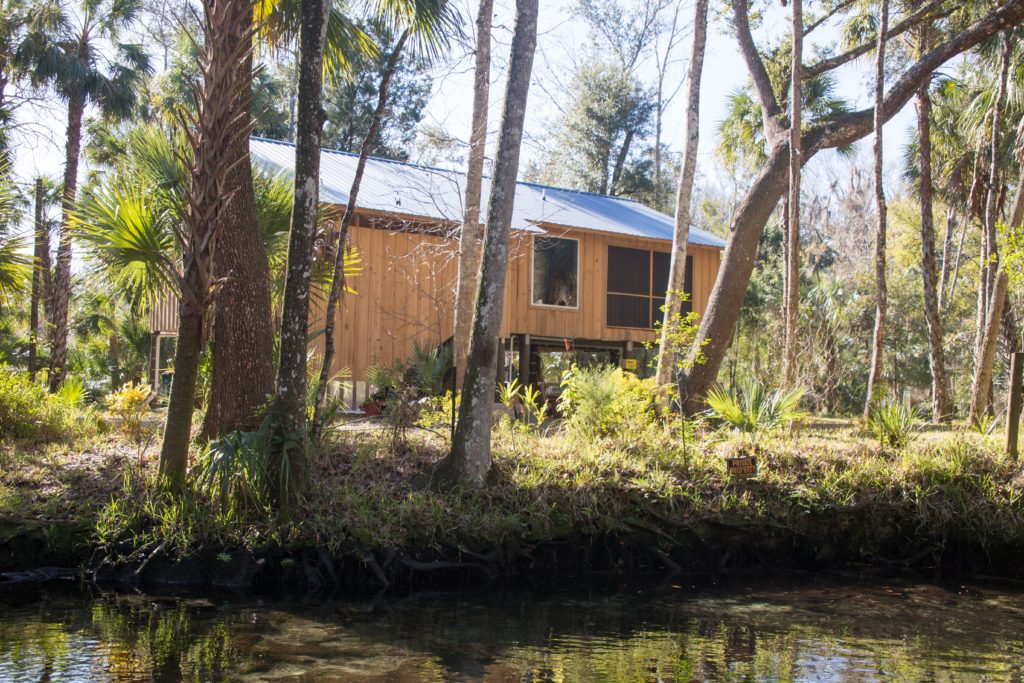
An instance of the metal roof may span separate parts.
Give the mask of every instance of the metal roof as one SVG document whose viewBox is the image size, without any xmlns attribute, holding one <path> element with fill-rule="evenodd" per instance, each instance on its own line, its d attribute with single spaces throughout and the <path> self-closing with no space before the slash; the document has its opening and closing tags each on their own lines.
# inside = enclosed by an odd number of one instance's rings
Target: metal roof
<svg viewBox="0 0 1024 683">
<path fill-rule="evenodd" d="M 673 218 L 630 199 L 518 181 L 511 228 L 520 230 L 542 231 L 536 224 L 547 224 L 671 241 L 674 228 Z M 363 209 L 459 222 L 462 216 L 464 173 L 427 166 L 370 157 L 367 162 L 360 189 L 357 205 Z M 322 149 L 320 198 L 324 203 L 346 204 L 359 155 Z M 259 138 L 251 138 L 252 158 L 270 171 L 291 174 L 294 168 L 294 144 Z M 689 244 L 725 248 L 723 240 L 699 228 L 690 227 Z M 483 197 L 488 197 L 490 178 L 484 177 Z"/>
</svg>

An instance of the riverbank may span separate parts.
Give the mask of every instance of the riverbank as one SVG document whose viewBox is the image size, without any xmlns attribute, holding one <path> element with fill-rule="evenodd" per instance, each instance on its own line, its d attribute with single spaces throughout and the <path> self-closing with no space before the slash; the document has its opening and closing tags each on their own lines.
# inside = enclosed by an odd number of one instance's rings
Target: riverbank
<svg viewBox="0 0 1024 683">
<path fill-rule="evenodd" d="M 435 492 L 426 487 L 433 464 L 443 456 L 447 440 L 432 431 L 413 430 L 401 440 L 385 429 L 341 429 L 311 457 L 308 495 L 288 521 L 280 521 L 244 495 L 221 499 L 195 487 L 176 499 L 159 492 L 154 482 L 155 440 L 136 444 L 107 433 L 47 446 L 8 442 L 0 446 L 0 571 L 28 570 L 44 566 L 79 566 L 101 580 L 172 585 L 227 585 L 241 587 L 340 585 L 371 591 L 390 585 L 564 579 L 595 572 L 664 575 L 848 567 L 941 574 L 989 574 L 1019 578 L 1024 568 L 1024 473 L 985 436 L 953 431 L 919 437 L 904 449 L 882 450 L 852 430 L 830 425 L 793 434 L 759 437 L 756 444 L 709 434 L 689 434 L 686 441 L 657 425 L 625 438 L 578 438 L 557 430 L 546 436 L 506 424 L 499 428 L 492 483 L 482 491 Z M 753 452 L 759 459 L 759 476 L 748 481 L 729 478 L 724 456 Z"/>
</svg>

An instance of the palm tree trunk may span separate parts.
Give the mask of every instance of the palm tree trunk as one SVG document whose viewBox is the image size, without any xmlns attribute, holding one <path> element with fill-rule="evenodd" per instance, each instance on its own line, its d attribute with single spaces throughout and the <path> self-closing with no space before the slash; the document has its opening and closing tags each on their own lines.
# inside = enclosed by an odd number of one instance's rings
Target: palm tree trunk
<svg viewBox="0 0 1024 683">
<path fill-rule="evenodd" d="M 325 347 L 318 379 L 313 422 L 311 430 L 314 440 L 319 436 L 322 428 L 322 411 L 334 355 L 334 337 L 336 309 L 344 288 L 344 265 L 348 233 L 354 214 L 366 163 L 378 135 L 387 105 L 389 88 L 404 47 L 411 33 L 407 28 L 400 36 L 385 65 L 378 91 L 378 101 L 367 132 L 363 140 L 346 207 L 340 223 L 333 267 L 331 285 L 325 312 Z"/>
<path fill-rule="evenodd" d="M 784 291 L 784 323 L 783 378 L 785 386 L 794 387 L 797 382 L 797 355 L 799 311 L 800 233 L 800 201 L 802 156 L 801 141 L 802 115 L 802 51 L 803 39 L 802 0 L 792 0 L 792 50 L 790 103 L 791 107 L 789 185 L 789 225 L 785 248 Z"/>
<path fill-rule="evenodd" d="M 439 465 L 435 473 L 438 481 L 477 487 L 483 486 L 491 465 L 491 433 L 495 392 L 497 348 L 501 321 L 509 252 L 509 240 L 526 106 L 536 43 L 538 0 L 517 0 L 515 26 L 512 40 L 503 112 L 486 222 L 483 257 L 464 386 L 457 424 L 450 453 Z"/>
<path fill-rule="evenodd" d="M 886 256 L 887 222 L 887 208 L 883 180 L 884 71 L 885 37 L 888 30 L 888 0 L 881 0 L 876 59 L 875 103 L 874 178 L 877 215 L 875 265 L 876 295 L 876 309 L 872 343 L 872 350 L 867 387 L 864 415 L 868 416 L 880 390 L 879 384 L 881 379 L 884 349 L 885 328 L 887 309 Z"/>
<path fill-rule="evenodd" d="M 42 302 L 48 297 L 50 260 L 49 256 L 49 236 L 45 225 L 44 204 L 45 202 L 43 180 L 40 176 L 35 182 L 34 211 L 34 226 L 35 240 L 30 310 L 30 341 L 28 367 L 29 375 L 34 381 L 38 366 L 38 340 L 42 337 L 43 327 L 40 315 L 40 308 L 44 307 L 44 318 L 49 305 Z"/>
<path fill-rule="evenodd" d="M 56 391 L 65 379 L 66 373 L 68 334 L 68 316 L 71 293 L 72 236 L 71 219 L 76 199 L 78 167 L 80 154 L 83 118 L 86 102 L 85 93 L 74 93 L 69 100 L 62 207 L 62 214 L 53 297 L 53 306 L 51 326 L 51 346 L 49 364 L 49 387 L 51 392 Z"/>
<path fill-rule="evenodd" d="M 273 390 L 273 342 L 274 334 L 269 262 L 260 229 L 255 199 L 248 133 L 236 136 L 228 154 L 232 165 L 223 191 L 231 198 L 217 231 L 214 275 L 220 284 L 214 309 L 212 359 L 213 369 L 201 433 L 203 438 L 210 439 L 237 429 L 251 430 L 260 423 L 267 399 Z M 217 47 L 225 53 L 215 58 L 227 60 L 244 48 L 239 43 L 252 31 L 253 13 L 251 2 L 233 2 L 227 8 L 223 20 L 234 38 Z M 248 53 L 244 64 L 233 77 L 238 79 L 237 88 L 242 95 L 232 106 L 239 130 L 249 131 L 251 127 L 252 55 Z"/>
<path fill-rule="evenodd" d="M 178 336 L 175 351 L 174 370 L 160 455 L 160 474 L 173 487 L 179 487 L 184 480 L 187 471 L 189 447 L 191 440 L 191 426 L 202 339 L 203 316 L 200 311 L 188 308 L 184 301 L 180 305 Z"/>
<path fill-rule="evenodd" d="M 482 190 L 482 178 L 486 149 L 490 67 L 491 27 L 493 16 L 493 0 L 480 0 L 476 23 L 477 42 L 475 55 L 473 108 L 460 245 L 454 328 L 454 363 L 456 375 L 456 392 L 462 389 L 472 327 L 475 298 L 477 294 L 484 228 L 480 221 L 480 210 Z"/>
<path fill-rule="evenodd" d="M 935 248 L 935 238 L 933 220 L 933 193 L 931 159 L 931 130 L 930 126 L 931 104 L 927 83 L 917 93 L 917 109 L 920 167 L 920 197 L 923 294 L 929 346 L 929 358 L 932 376 L 932 419 L 938 421 L 948 421 L 953 416 L 949 393 L 949 381 L 946 369 L 942 327 L 939 313 L 938 292 L 939 286 L 936 281 Z"/>
<path fill-rule="evenodd" d="M 306 426 L 306 370 L 309 300 L 319 202 L 320 156 L 324 115 L 321 102 L 323 87 L 322 75 L 324 50 L 330 0 L 302 0 L 299 51 L 299 82 L 295 155 L 294 200 L 290 232 L 286 282 L 283 305 L 280 356 L 277 375 L 277 390 L 274 411 L 280 443 L 292 443 L 272 453 L 271 470 L 279 503 L 286 509 L 293 495 L 300 491 L 304 476 L 304 445 Z"/>
<path fill-rule="evenodd" d="M 684 293 L 692 194 L 699 143 L 699 109 L 703 67 L 707 38 L 708 0 L 696 0 L 694 7 L 694 35 L 690 59 L 685 132 L 686 145 L 675 199 L 674 226 L 672 253 L 655 377 L 659 387 L 672 383 L 678 349 L 671 349 L 668 336 L 682 312 L 683 298 L 679 294 Z"/>
<path fill-rule="evenodd" d="M 951 269 L 951 260 L 954 256 L 953 251 L 953 240 L 955 232 L 957 220 L 957 215 L 954 207 L 947 207 L 946 214 L 946 223 L 939 279 L 937 304 L 940 312 L 945 309 L 946 299 L 946 295 Z"/>
</svg>

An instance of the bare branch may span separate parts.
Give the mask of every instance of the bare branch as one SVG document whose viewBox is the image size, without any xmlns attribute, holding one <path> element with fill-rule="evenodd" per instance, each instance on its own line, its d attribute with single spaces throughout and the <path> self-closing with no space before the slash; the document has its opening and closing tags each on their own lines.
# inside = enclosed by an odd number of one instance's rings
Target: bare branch
<svg viewBox="0 0 1024 683">
<path fill-rule="evenodd" d="M 803 70 L 803 80 L 808 80 L 852 61 L 874 49 L 877 44 L 877 38 L 873 37 L 865 42 L 839 55 L 824 59 L 812 65 L 804 65 Z M 947 0 L 933 0 L 887 30 L 884 37 L 886 42 L 916 26 L 925 19 L 944 15 L 952 11 L 953 7 L 943 8 Z"/>
</svg>

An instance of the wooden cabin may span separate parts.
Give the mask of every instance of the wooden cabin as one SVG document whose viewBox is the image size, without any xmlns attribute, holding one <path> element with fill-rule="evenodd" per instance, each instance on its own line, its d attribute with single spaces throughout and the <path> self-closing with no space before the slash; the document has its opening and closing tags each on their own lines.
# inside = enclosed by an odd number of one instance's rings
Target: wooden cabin
<svg viewBox="0 0 1024 683">
<path fill-rule="evenodd" d="M 667 284 L 673 219 L 632 200 L 522 182 L 517 185 L 500 341 L 499 379 L 519 378 L 524 384 L 543 382 L 542 355 L 556 353 L 590 354 L 644 373 L 653 353 L 645 345 L 656 341 L 655 327 Z M 336 387 L 353 408 L 368 396 L 367 370 L 374 364 L 410 359 L 416 346 L 431 348 L 450 343 L 452 336 L 464 175 L 450 170 L 372 158 L 367 162 L 349 242 L 360 258 L 361 272 L 349 283 L 356 293 L 345 293 L 337 313 L 333 370 L 344 377 Z M 724 240 L 691 227 L 686 282 L 692 310 L 703 313 L 718 271 Z M 358 156 L 325 150 L 321 158 L 321 202 L 345 205 Z M 256 162 L 273 171 L 290 173 L 294 163 L 293 144 L 253 138 L 251 151 Z M 155 307 L 150 321 L 155 335 L 174 334 L 175 319 L 164 307 Z M 313 299 L 310 330 L 323 329 L 323 296 Z M 323 338 L 313 343 L 322 350 Z M 484 197 L 490 192 L 485 178 Z"/>
</svg>

